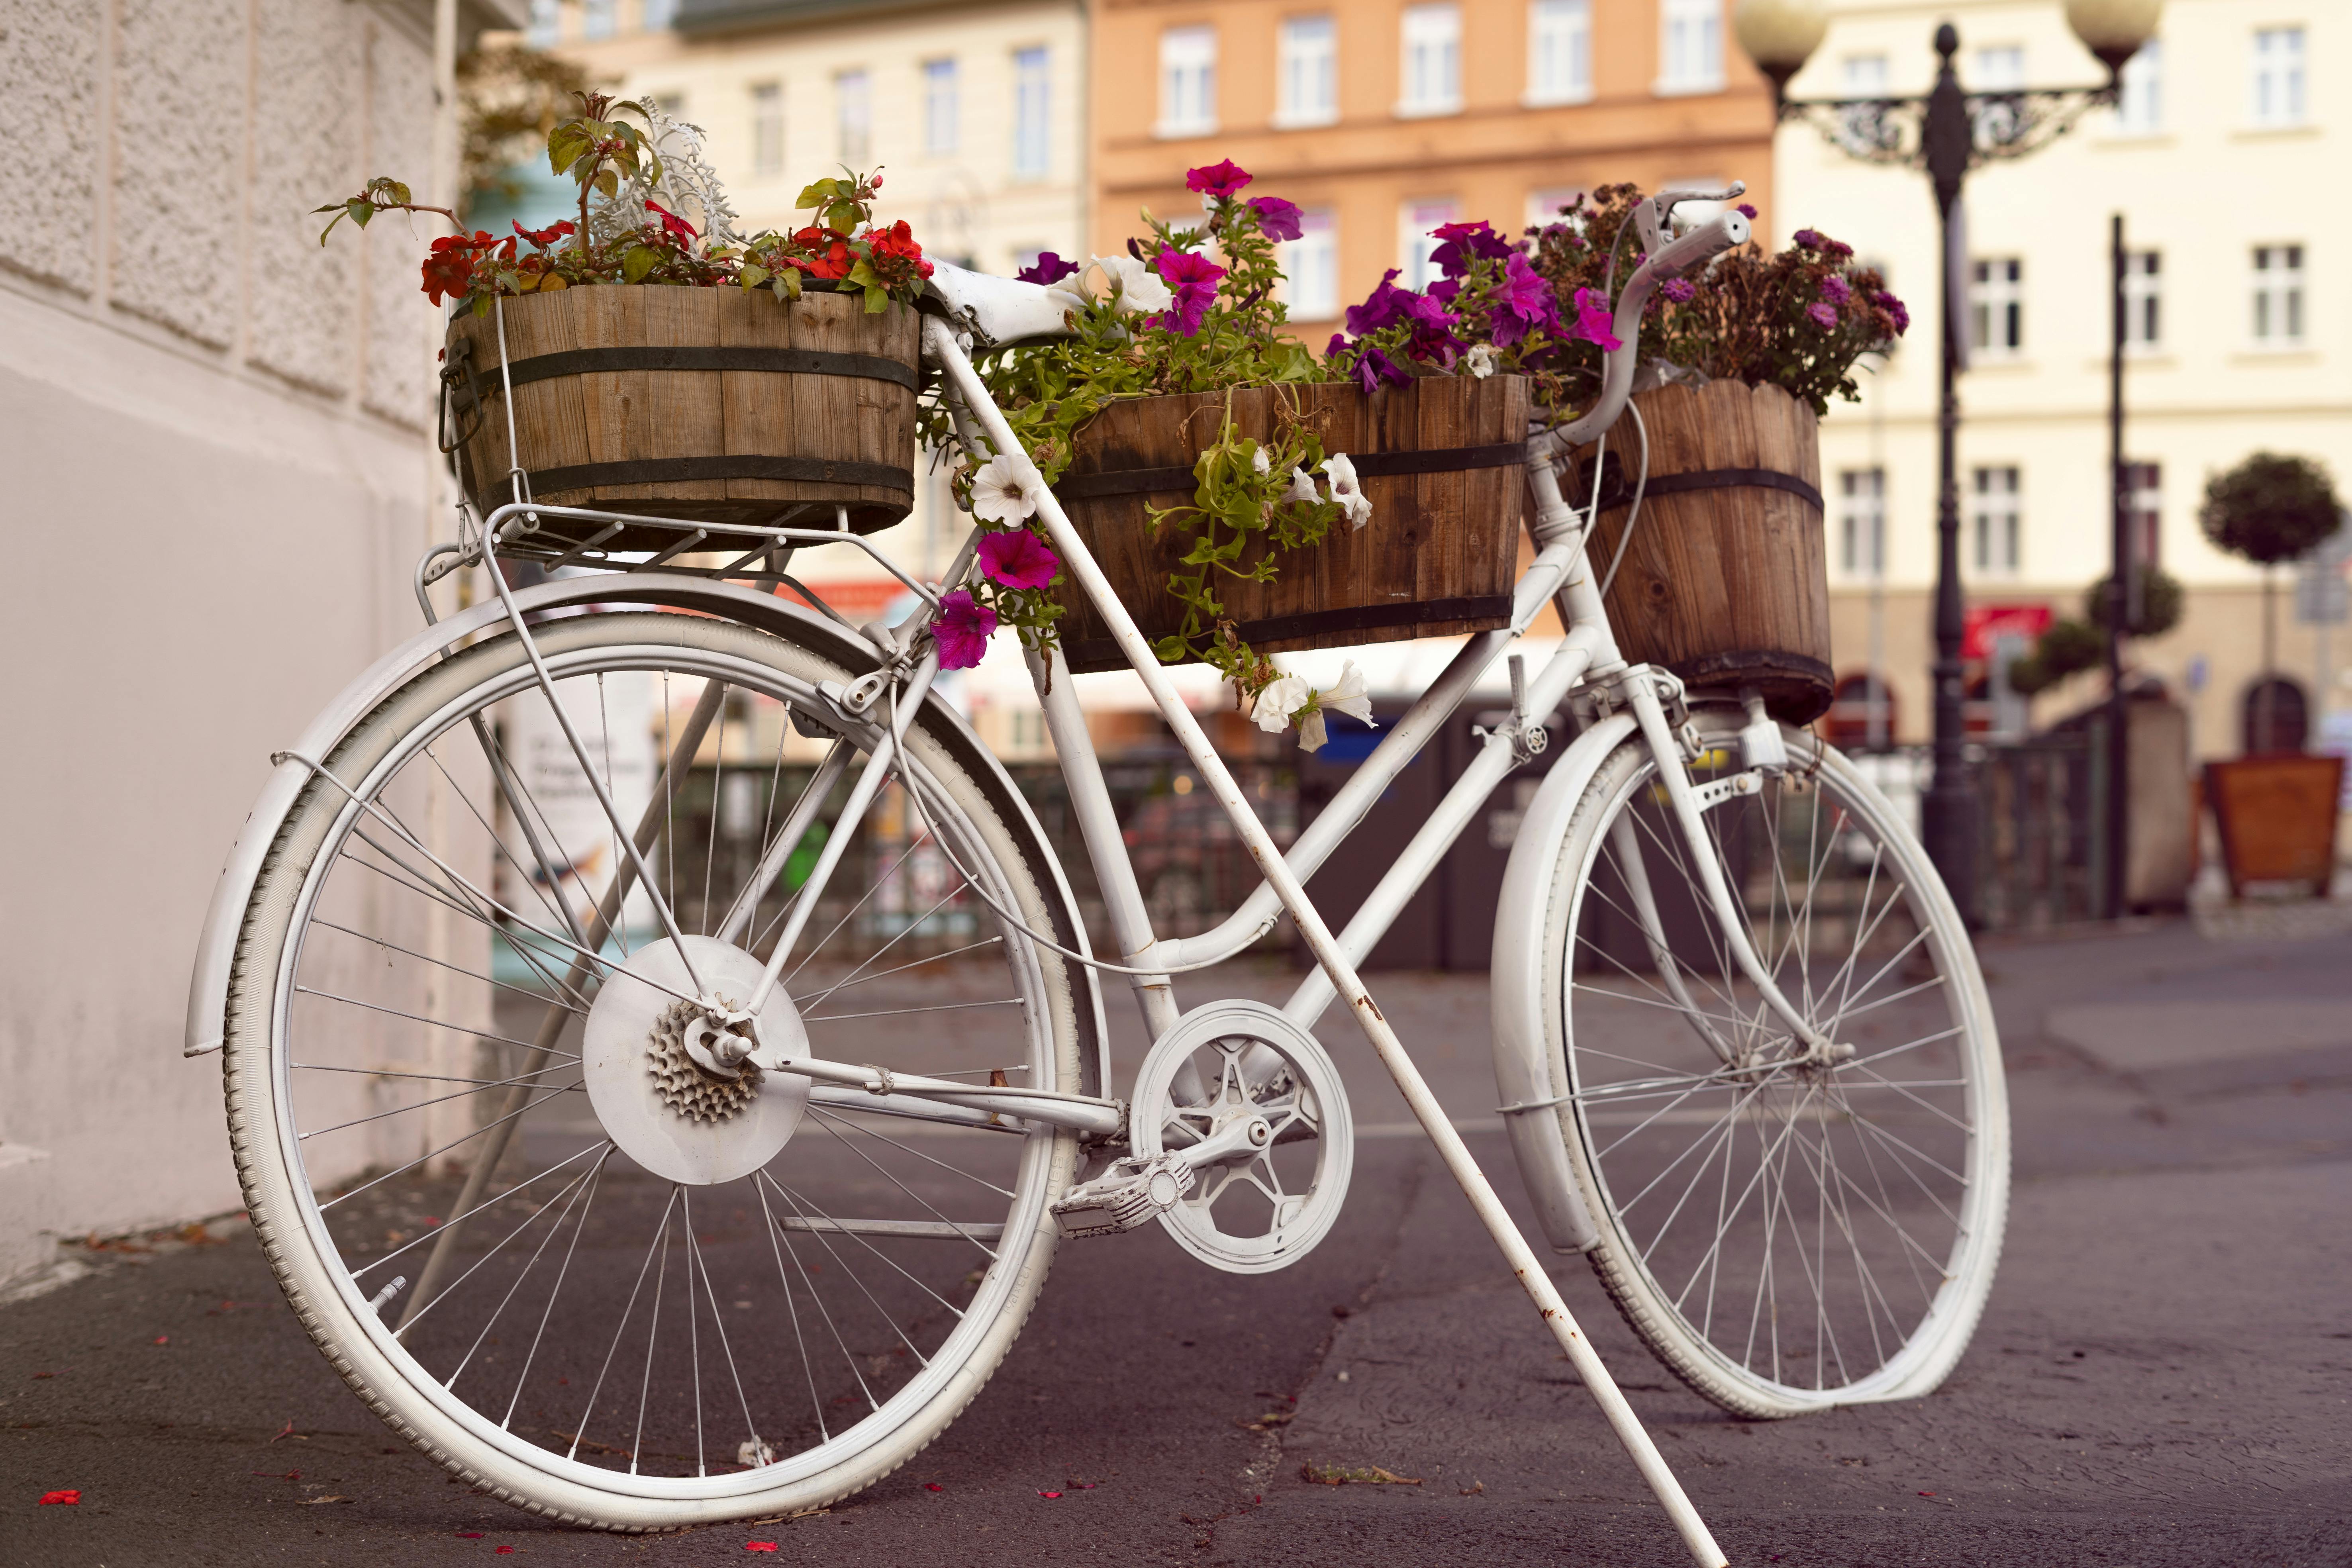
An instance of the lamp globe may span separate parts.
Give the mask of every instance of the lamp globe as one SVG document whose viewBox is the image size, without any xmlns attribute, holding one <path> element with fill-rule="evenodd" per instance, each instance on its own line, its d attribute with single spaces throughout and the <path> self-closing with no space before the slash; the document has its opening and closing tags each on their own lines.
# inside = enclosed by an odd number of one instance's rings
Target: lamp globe
<svg viewBox="0 0 2352 1568">
<path fill-rule="evenodd" d="M 2083 44 L 2115 75 L 2154 34 L 2160 19 L 2163 0 L 2066 0 L 2065 16 L 2069 26 Z"/>
<path fill-rule="evenodd" d="M 1826 32 L 1828 17 L 1822 0 L 1740 0 L 1734 14 L 1734 32 L 1742 48 L 1774 84 L 1776 99 L 1821 43 Z"/>
</svg>

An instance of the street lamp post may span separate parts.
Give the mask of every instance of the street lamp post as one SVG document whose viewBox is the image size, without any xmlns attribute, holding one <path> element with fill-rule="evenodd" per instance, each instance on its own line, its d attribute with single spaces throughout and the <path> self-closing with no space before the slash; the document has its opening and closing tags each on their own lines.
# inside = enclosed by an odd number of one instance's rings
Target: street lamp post
<svg viewBox="0 0 2352 1568">
<path fill-rule="evenodd" d="M 1773 82 L 1779 119 L 1810 121 L 1839 149 L 1863 161 L 1921 168 L 1927 175 L 1937 202 L 1943 261 L 1938 422 L 1937 563 L 1935 623 L 1933 780 L 1922 804 L 1922 840 L 1964 920 L 1977 923 L 1977 795 L 1966 762 L 1965 690 L 1961 655 L 1965 619 L 1960 572 L 1957 375 L 1964 364 L 1963 258 L 1957 254 L 1955 227 L 1965 176 L 1979 163 L 2023 157 L 2066 132 L 2088 110 L 2116 101 L 2121 68 L 2154 31 L 2162 0 L 2067 0 L 2066 16 L 2074 32 L 2107 68 L 2104 86 L 1969 93 L 1962 88 L 1952 60 L 1960 41 L 1951 23 L 1938 25 L 1933 41 L 1940 63 L 1933 88 L 1922 97 L 1832 100 L 1790 100 L 1784 88 L 1822 41 L 1828 20 L 1821 0 L 1741 0 L 1734 22 L 1742 47 Z"/>
</svg>

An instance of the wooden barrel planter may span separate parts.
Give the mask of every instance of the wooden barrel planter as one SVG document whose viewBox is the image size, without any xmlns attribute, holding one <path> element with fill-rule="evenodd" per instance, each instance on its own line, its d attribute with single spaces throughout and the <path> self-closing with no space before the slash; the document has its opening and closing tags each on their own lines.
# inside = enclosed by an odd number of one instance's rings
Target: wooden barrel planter
<svg viewBox="0 0 2352 1568">
<path fill-rule="evenodd" d="M 900 304 L 869 316 L 857 295 L 810 291 L 794 302 L 733 289 L 605 285 L 504 300 L 517 442 L 534 500 L 718 524 L 835 526 L 835 506 L 846 506 L 852 530 L 867 533 L 898 521 L 913 508 L 919 317 Z M 466 313 L 451 321 L 446 345 L 445 441 L 458 437 L 463 488 L 483 516 L 511 499 L 497 320 Z M 604 542 L 611 550 L 660 550 L 678 542 L 677 532 L 636 528 Z M 541 537 L 568 538 L 598 526 L 546 519 Z"/>
<path fill-rule="evenodd" d="M 1291 412 L 1317 431 L 1327 451 L 1349 455 L 1373 512 L 1360 531 L 1338 521 L 1319 546 L 1274 553 L 1278 575 L 1263 584 L 1223 575 L 1213 589 L 1243 639 L 1261 652 L 1333 647 L 1489 629 L 1508 624 L 1522 521 L 1525 438 L 1530 403 L 1524 377 L 1428 378 L 1367 395 L 1349 383 L 1250 389 L 1230 394 L 1231 416 L 1240 432 L 1265 440 Z M 1216 441 L 1229 394 L 1152 397 L 1113 405 L 1078 433 L 1072 465 L 1054 490 L 1146 637 L 1157 639 L 1181 630 L 1184 608 L 1166 589 L 1190 544 L 1189 531 L 1175 525 L 1155 535 L 1146 507 L 1189 503 L 1196 488 L 1192 468 L 1202 449 Z M 1094 609 L 1065 582 L 1060 637 L 1073 670 L 1126 668 L 1126 660 Z"/>
<path fill-rule="evenodd" d="M 1694 689 L 1723 695 L 1755 687 L 1774 716 L 1792 725 L 1806 725 L 1829 710 L 1832 698 L 1825 529 L 1816 416 L 1809 406 L 1775 386 L 1717 380 L 1703 387 L 1669 386 L 1634 397 L 1648 439 L 1647 478 L 1631 544 L 1605 601 L 1619 645 L 1628 661 L 1663 665 Z M 1591 561 L 1602 574 L 1615 556 L 1629 512 L 1639 438 L 1630 419 L 1619 422 L 1610 439 Z M 1590 493 L 1591 448 L 1581 449 L 1571 498 L 1581 503 Z"/>
</svg>

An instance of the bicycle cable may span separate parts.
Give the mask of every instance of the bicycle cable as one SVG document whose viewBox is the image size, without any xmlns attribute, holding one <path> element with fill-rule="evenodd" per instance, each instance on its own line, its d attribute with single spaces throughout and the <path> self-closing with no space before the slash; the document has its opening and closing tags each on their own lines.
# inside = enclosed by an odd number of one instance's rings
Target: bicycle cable
<svg viewBox="0 0 2352 1568">
<path fill-rule="evenodd" d="M 1649 450 L 1645 425 L 1637 407 L 1629 399 L 1624 409 L 1633 417 L 1639 438 L 1641 457 L 1630 509 L 1621 537 L 1600 590 L 1604 600 L 1628 550 L 1637 523 L 1645 488 Z M 1596 510 L 1598 506 L 1599 480 L 1596 476 L 1595 493 Z"/>
</svg>

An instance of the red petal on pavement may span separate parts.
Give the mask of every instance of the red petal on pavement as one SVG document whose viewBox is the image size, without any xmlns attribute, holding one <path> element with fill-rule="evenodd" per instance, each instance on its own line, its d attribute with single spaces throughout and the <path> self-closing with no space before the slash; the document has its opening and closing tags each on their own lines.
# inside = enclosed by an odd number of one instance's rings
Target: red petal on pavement
<svg viewBox="0 0 2352 1568">
<path fill-rule="evenodd" d="M 1041 1490 L 1037 1493 L 1041 1498 L 1051 1499 L 1060 1499 L 1064 1494 L 1058 1490 Z"/>
<path fill-rule="evenodd" d="M 778 1551 L 777 1542 L 753 1541 L 745 1542 L 746 1552 L 772 1553 Z"/>
<path fill-rule="evenodd" d="M 1922 1497 L 1930 1498 L 1937 1496 L 1936 1492 L 1929 1490 L 1922 1490 L 1916 1494 Z"/>
<path fill-rule="evenodd" d="M 168 1334 L 155 1336 L 152 1342 L 159 1345 L 164 1345 L 170 1343 L 170 1338 Z"/>
<path fill-rule="evenodd" d="M 515 1548 L 509 1544 L 502 1544 L 495 1548 L 495 1554 L 510 1554 L 515 1552 Z"/>
<path fill-rule="evenodd" d="M 82 1495 L 79 1489 L 49 1490 L 39 1499 L 39 1505 L 79 1505 Z"/>
<path fill-rule="evenodd" d="M 934 1482 L 925 1482 L 924 1489 L 934 1492 L 940 1492 L 944 1490 L 943 1485 Z"/>
<path fill-rule="evenodd" d="M 474 1531 L 460 1531 L 456 1533 L 458 1539 L 482 1539 L 485 1532 Z"/>
</svg>

